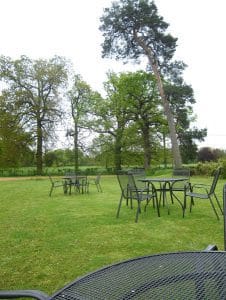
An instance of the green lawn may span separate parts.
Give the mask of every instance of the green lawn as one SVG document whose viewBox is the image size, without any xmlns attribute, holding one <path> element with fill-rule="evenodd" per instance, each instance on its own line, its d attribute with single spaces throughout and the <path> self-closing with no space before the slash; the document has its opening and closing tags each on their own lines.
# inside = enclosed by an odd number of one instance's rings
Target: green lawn
<svg viewBox="0 0 226 300">
<path fill-rule="evenodd" d="M 119 219 L 115 217 L 120 194 L 120 190 L 115 176 L 102 176 L 102 182 L 103 193 L 98 193 L 95 186 L 90 186 L 90 194 L 81 194 L 63 195 L 62 189 L 54 189 L 52 197 L 48 196 L 50 184 L 48 179 L 35 179 L 11 181 L 0 181 L 1 196 L 0 201 L 0 265 L 1 269 L 0 284 L 0 289 L 38 289 L 48 293 L 52 293 L 77 277 L 85 274 L 106 265 L 133 257 L 162 252 L 194 250 L 202 250 L 209 244 L 217 244 L 219 248 L 223 250 L 223 216 L 218 222 L 209 203 L 203 200 L 197 202 L 191 214 L 187 211 L 184 220 L 182 216 L 182 210 L 177 202 L 170 206 L 170 215 L 167 214 L 167 209 L 161 207 L 161 215 L 159 219 L 156 212 L 150 204 L 146 213 L 141 212 L 138 223 L 134 223 L 135 215 L 135 209 L 131 210 L 123 204 Z M 222 189 L 225 181 L 219 180 L 217 188 L 217 193 L 222 204 Z M 210 182 L 209 178 L 196 178 L 192 177 L 191 182 Z"/>
</svg>

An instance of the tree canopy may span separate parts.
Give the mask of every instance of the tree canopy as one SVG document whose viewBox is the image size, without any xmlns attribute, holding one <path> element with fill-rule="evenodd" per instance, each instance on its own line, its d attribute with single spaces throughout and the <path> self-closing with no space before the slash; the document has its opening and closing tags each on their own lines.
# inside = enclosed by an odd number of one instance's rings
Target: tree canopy
<svg viewBox="0 0 226 300">
<path fill-rule="evenodd" d="M 102 47 L 102 53 L 103 57 L 114 57 L 125 60 L 131 59 L 136 60 L 145 56 L 148 58 L 149 66 L 156 78 L 158 88 L 165 114 L 167 119 L 172 146 L 175 167 L 181 167 L 182 162 L 179 148 L 174 120 L 170 105 L 165 94 L 163 83 L 163 75 L 173 78 L 172 73 L 175 73 L 175 69 L 181 68 L 183 64 L 173 63 L 172 60 L 176 47 L 177 39 L 171 36 L 167 31 L 169 24 L 164 21 L 162 17 L 158 15 L 158 11 L 154 1 L 142 0 L 122 0 L 113 2 L 111 8 L 106 8 L 101 19 L 102 24 L 99 29 L 103 32 L 104 40 Z"/>
<path fill-rule="evenodd" d="M 0 79 L 5 81 L 6 85 L 5 91 L 7 91 L 7 101 L 12 103 L 23 121 L 23 126 L 32 133 L 36 141 L 36 150 L 37 172 L 38 174 L 42 174 L 43 142 L 52 136 L 54 125 L 61 115 L 61 110 L 59 105 L 60 97 L 59 88 L 63 86 L 67 79 L 67 63 L 64 58 L 56 56 L 48 60 L 38 59 L 40 60 L 33 60 L 23 55 L 20 59 L 14 60 L 8 57 L 0 56 Z"/>
</svg>

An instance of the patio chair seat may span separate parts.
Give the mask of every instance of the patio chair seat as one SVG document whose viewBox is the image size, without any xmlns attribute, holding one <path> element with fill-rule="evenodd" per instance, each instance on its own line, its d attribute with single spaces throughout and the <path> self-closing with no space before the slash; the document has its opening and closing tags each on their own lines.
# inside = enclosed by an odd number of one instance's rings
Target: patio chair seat
<svg viewBox="0 0 226 300">
<path fill-rule="evenodd" d="M 221 213 L 223 216 L 223 211 L 220 204 L 216 194 L 215 191 L 218 180 L 221 172 L 221 168 L 217 168 L 219 169 L 215 170 L 213 178 L 212 183 L 211 185 L 201 184 L 196 184 L 192 185 L 190 184 L 186 187 L 184 195 L 184 199 L 183 218 L 185 214 L 186 205 L 186 201 L 187 197 L 191 197 L 190 204 L 190 213 L 192 210 L 192 206 L 194 206 L 194 198 L 201 199 L 208 199 L 210 202 L 212 208 L 218 220 L 219 220 L 219 216 L 216 209 L 212 198 L 214 198 Z M 196 189 L 202 189 L 203 193 L 197 192 L 196 192 Z"/>
<path fill-rule="evenodd" d="M 193 197 L 201 199 L 209 199 L 209 195 L 207 194 L 197 193 L 187 192 L 186 195 L 187 196 Z"/>
</svg>

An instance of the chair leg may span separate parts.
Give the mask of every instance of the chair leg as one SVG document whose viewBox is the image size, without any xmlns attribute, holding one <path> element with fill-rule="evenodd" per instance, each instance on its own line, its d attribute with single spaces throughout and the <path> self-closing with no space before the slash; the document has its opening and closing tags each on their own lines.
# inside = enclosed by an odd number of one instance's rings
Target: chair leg
<svg viewBox="0 0 226 300">
<path fill-rule="evenodd" d="M 139 200 L 137 201 L 138 203 L 136 214 L 135 222 L 137 223 L 138 222 L 138 218 L 140 211 L 141 213 L 140 201 Z"/>
<path fill-rule="evenodd" d="M 63 190 L 64 194 L 67 194 L 68 189 L 66 181 L 63 186 Z"/>
<path fill-rule="evenodd" d="M 219 220 L 219 217 L 216 210 L 212 200 L 210 196 L 209 198 L 210 202 L 213 209 L 218 220 Z"/>
<path fill-rule="evenodd" d="M 119 216 L 119 214 L 122 202 L 123 196 L 122 194 L 119 202 L 118 210 L 117 211 L 116 218 L 120 217 Z"/>
<path fill-rule="evenodd" d="M 190 206 L 190 213 L 192 210 L 192 206 L 194 206 L 194 201 L 193 197 L 191 197 Z"/>
<path fill-rule="evenodd" d="M 129 198 L 130 198 L 129 195 L 129 190 L 127 188 L 126 197 L 126 206 L 128 206 Z"/>
<path fill-rule="evenodd" d="M 222 208 L 217 197 L 215 193 L 214 192 L 214 196 L 216 200 L 218 206 L 220 210 L 222 215 L 224 215 L 223 209 Z"/>
<path fill-rule="evenodd" d="M 184 200 L 183 209 L 182 207 L 183 215 L 182 213 L 183 217 L 184 219 L 186 207 L 187 203 L 187 199 L 185 191 L 184 193 Z"/>
<path fill-rule="evenodd" d="M 99 183 L 98 186 L 99 190 L 97 191 L 102 192 L 103 192 L 102 189 L 101 185 Z"/>
<path fill-rule="evenodd" d="M 157 201 L 156 202 L 156 204 L 158 217 L 160 217 L 160 212 L 158 200 L 157 195 L 157 191 L 156 194 L 153 199 L 153 202 Z"/>
<path fill-rule="evenodd" d="M 53 190 L 53 186 L 52 184 L 51 189 L 49 193 L 49 196 L 51 196 Z"/>
<path fill-rule="evenodd" d="M 144 209 L 145 213 L 147 208 L 147 207 L 151 199 L 148 200 L 147 198 L 146 203 Z"/>
<path fill-rule="evenodd" d="M 171 185 L 172 184 L 168 183 L 168 188 L 170 192 L 171 203 L 174 204 L 173 194 L 172 190 Z"/>
</svg>

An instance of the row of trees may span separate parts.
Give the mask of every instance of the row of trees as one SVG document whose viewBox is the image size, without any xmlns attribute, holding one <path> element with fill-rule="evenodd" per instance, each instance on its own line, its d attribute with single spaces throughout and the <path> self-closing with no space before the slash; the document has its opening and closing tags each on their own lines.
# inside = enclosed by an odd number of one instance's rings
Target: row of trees
<svg viewBox="0 0 226 300">
<path fill-rule="evenodd" d="M 164 160 L 171 160 L 166 142 L 168 135 L 168 126 L 162 108 L 159 104 L 159 96 L 155 78 L 152 74 L 141 71 L 122 74 L 108 73 L 108 79 L 104 84 L 106 95 L 105 99 L 98 93 L 93 91 L 88 84 L 83 81 L 80 75 L 74 76 L 72 88 L 61 90 L 61 96 L 64 91 L 65 98 L 50 93 L 47 97 L 47 87 L 42 83 L 41 79 L 37 81 L 36 91 L 35 84 L 36 73 L 34 73 L 34 80 L 31 84 L 31 77 L 23 82 L 18 78 L 17 85 L 3 90 L 0 99 L 0 107 L 1 125 L 0 132 L 1 166 L 15 166 L 18 162 L 25 163 L 31 159 L 32 146 L 36 145 L 36 155 L 37 173 L 42 174 L 43 158 L 43 149 L 49 149 L 54 136 L 54 127 L 63 115 L 64 125 L 67 120 L 67 127 L 72 124 L 67 134 L 74 141 L 74 159 L 75 169 L 79 168 L 79 158 L 88 154 L 92 157 L 105 157 L 105 165 L 112 164 L 119 170 L 123 163 L 133 162 L 130 157 L 140 158 L 137 163 L 141 163 L 141 153 L 143 153 L 142 159 L 145 168 L 150 168 L 151 162 L 156 161 L 157 156 Z M 194 161 L 198 150 L 194 140 L 203 140 L 207 130 L 190 129 L 190 122 L 193 118 L 191 106 L 194 102 L 192 89 L 185 84 L 181 85 L 170 85 L 166 83 L 165 90 L 168 97 L 172 99 L 171 106 L 174 113 L 175 122 L 182 155 L 184 162 Z M 12 61 L 8 58 L 3 59 L 17 68 L 22 72 L 21 64 L 26 66 L 23 72 L 25 78 L 28 64 L 34 66 L 41 65 L 39 61 L 34 62 L 23 56 L 19 61 Z M 85 144 L 84 134 L 96 134 L 91 145 Z M 58 57 L 57 60 L 61 62 L 66 60 Z M 30 84 L 35 91 L 29 90 Z M 13 69 L 14 73 L 18 73 L 17 69 Z"/>
<path fill-rule="evenodd" d="M 56 167 L 65 166 L 69 166 L 74 164 L 74 158 L 73 160 L 74 151 L 69 149 L 64 150 L 60 149 L 50 151 L 46 153 L 45 158 L 46 166 L 58 166 Z M 211 162 L 217 162 L 222 161 L 226 159 L 226 151 L 224 150 L 207 147 L 202 147 L 197 151 L 197 155 L 196 162 L 200 162 L 204 163 Z M 108 152 L 108 161 L 106 160 L 106 156 L 102 153 L 94 157 L 92 156 L 84 156 L 82 152 L 79 153 L 79 161 L 82 166 L 88 165 L 87 166 L 94 164 L 95 165 L 99 163 L 101 166 L 105 166 L 107 170 L 109 166 L 112 167 L 113 163 L 113 150 L 112 153 Z M 142 165 L 143 161 L 143 157 L 141 152 L 137 154 L 135 158 L 132 152 L 130 156 L 128 152 L 124 158 L 125 165 L 129 167 L 134 164 L 138 166 Z M 156 154 L 153 160 L 156 166 L 164 164 L 164 158 L 166 159 L 165 163 L 165 167 L 169 167 L 167 163 L 171 163 L 171 158 L 169 149 L 167 149 L 167 154 L 160 150 L 157 157 Z M 109 165 L 105 162 L 111 162 Z"/>
<path fill-rule="evenodd" d="M 79 74 L 73 75 L 70 63 L 66 58 L 56 56 L 48 60 L 40 59 L 35 61 L 23 55 L 17 61 L 5 56 L 0 56 L 0 77 L 3 83 L 0 99 L 0 114 L 1 118 L 0 135 L 0 164 L 10 166 L 25 161 L 31 154 L 32 147 L 36 146 L 36 157 L 37 173 L 41 175 L 43 164 L 43 149 L 50 149 L 55 133 L 56 125 L 63 120 L 68 128 L 67 135 L 73 138 L 74 158 L 75 169 L 79 168 L 79 154 L 83 152 L 93 156 L 99 156 L 106 157 L 106 164 L 113 151 L 115 168 L 120 169 L 129 156 L 136 157 L 143 153 L 143 163 L 145 168 L 149 168 L 154 157 L 162 151 L 166 160 L 168 155 L 167 142 L 169 136 L 172 146 L 173 162 L 177 167 L 186 162 L 194 160 L 197 153 L 197 147 L 195 141 L 202 141 L 207 134 L 206 129 L 191 128 L 191 123 L 194 119 L 192 106 L 195 102 L 192 88 L 184 82 L 182 75 L 185 66 L 183 62 L 172 61 L 176 46 L 176 39 L 166 33 L 168 26 L 158 14 L 155 4 L 146 0 L 123 0 L 113 3 L 111 8 L 106 9 L 101 20 L 102 24 L 100 28 L 104 35 L 103 56 L 114 56 L 125 60 L 130 59 L 148 58 L 147 71 L 138 71 L 134 73 L 125 73 L 117 74 L 109 72 L 104 87 L 106 96 L 102 97 L 98 92 L 92 90 Z M 96 136 L 88 150 L 83 137 L 88 134 Z"/>
</svg>

